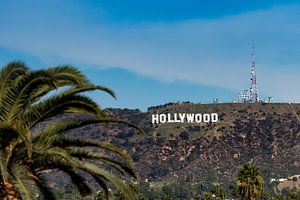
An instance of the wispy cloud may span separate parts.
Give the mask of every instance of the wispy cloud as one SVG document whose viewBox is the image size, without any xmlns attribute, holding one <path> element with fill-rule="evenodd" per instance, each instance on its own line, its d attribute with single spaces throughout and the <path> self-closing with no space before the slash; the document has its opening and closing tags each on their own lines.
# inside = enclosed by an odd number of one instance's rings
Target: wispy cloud
<svg viewBox="0 0 300 200">
<path fill-rule="evenodd" d="M 78 63 L 82 65 L 89 65 L 99 67 L 120 67 L 163 81 L 174 81 L 179 80 L 220 87 L 232 90 L 237 90 L 248 87 L 249 82 L 250 54 L 252 42 L 255 41 L 257 53 L 258 81 L 265 95 L 273 95 L 279 99 L 286 100 L 300 101 L 300 94 L 296 94 L 300 80 L 296 74 L 300 75 L 300 47 L 299 43 L 300 27 L 299 21 L 300 15 L 300 6 L 294 5 L 273 7 L 266 10 L 260 10 L 237 15 L 214 19 L 196 19 L 169 23 L 163 22 L 138 24 L 126 23 L 107 23 L 103 21 L 88 21 L 87 15 L 76 9 L 64 13 L 66 7 L 53 13 L 48 9 L 47 14 L 40 15 L 43 5 L 38 8 L 28 8 L 27 12 L 31 12 L 31 17 L 21 17 L 15 18 L 7 15 L 6 19 L 14 21 L 0 20 L 0 27 L 6 27 L 0 30 L 0 46 L 25 52 L 38 57 L 50 63 Z"/>
</svg>

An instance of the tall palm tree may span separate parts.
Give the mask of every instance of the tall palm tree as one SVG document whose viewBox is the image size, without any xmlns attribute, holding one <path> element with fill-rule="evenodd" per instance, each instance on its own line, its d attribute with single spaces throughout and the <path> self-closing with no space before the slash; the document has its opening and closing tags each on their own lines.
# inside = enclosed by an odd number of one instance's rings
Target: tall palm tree
<svg viewBox="0 0 300 200">
<path fill-rule="evenodd" d="M 110 197 L 110 186 L 123 192 L 126 198 L 130 199 L 131 195 L 120 176 L 110 173 L 103 168 L 91 161 L 97 160 L 104 166 L 108 165 L 119 171 L 123 175 L 135 176 L 130 167 L 131 159 L 123 150 L 104 142 L 68 136 L 64 133 L 89 124 L 115 122 L 129 124 L 118 120 L 107 119 L 97 104 L 91 99 L 81 94 L 83 92 L 97 90 L 103 91 L 115 98 L 114 92 L 105 87 L 94 85 L 80 72 L 76 68 L 69 66 L 59 66 L 35 71 L 29 70 L 27 66 L 20 62 L 12 62 L 0 69 L 0 169 L 1 173 L 0 180 L 0 199 L 16 199 L 33 200 L 38 193 L 48 200 L 55 199 L 55 196 L 47 186 L 43 171 L 57 169 L 67 174 L 83 196 L 89 194 L 92 190 L 82 172 L 89 174 L 101 186 L 106 197 Z M 47 123 L 33 134 L 32 129 L 46 120 L 56 117 L 66 115 L 72 113 L 92 114 L 94 118 L 84 119 L 69 118 L 51 123 Z M 116 154 L 118 159 L 110 158 L 104 151 Z"/>
<path fill-rule="evenodd" d="M 238 175 L 238 193 L 240 196 L 242 200 L 253 200 L 262 196 L 264 189 L 264 181 L 262 176 L 261 176 L 259 168 L 254 165 L 254 164 L 249 162 L 244 165 L 243 166 L 240 171 Z"/>
</svg>

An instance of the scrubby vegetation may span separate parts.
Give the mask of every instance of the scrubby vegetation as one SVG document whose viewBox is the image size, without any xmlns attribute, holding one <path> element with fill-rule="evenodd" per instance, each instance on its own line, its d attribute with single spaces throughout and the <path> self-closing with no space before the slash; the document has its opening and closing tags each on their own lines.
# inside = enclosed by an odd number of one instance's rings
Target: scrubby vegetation
<svg viewBox="0 0 300 200">
<path fill-rule="evenodd" d="M 266 187 L 265 182 L 259 168 L 252 163 L 247 163 L 240 168 L 238 176 L 227 185 L 221 185 L 214 183 L 210 183 L 188 182 L 182 181 L 170 183 L 166 183 L 165 185 L 153 185 L 153 183 L 143 182 L 134 182 L 129 184 L 130 190 L 135 194 L 135 198 L 139 200 L 223 200 L 227 199 L 234 200 L 300 200 L 300 192 L 295 189 L 286 189 L 282 191 L 276 191 L 276 185 L 270 188 Z M 113 199 L 120 200 L 124 199 L 123 195 L 121 191 L 115 191 L 113 194 Z M 95 196 L 96 200 L 107 200 L 103 192 L 99 191 Z M 70 199 L 76 199 L 76 196 L 68 194 Z M 85 199 L 93 199 L 92 196 Z"/>
</svg>

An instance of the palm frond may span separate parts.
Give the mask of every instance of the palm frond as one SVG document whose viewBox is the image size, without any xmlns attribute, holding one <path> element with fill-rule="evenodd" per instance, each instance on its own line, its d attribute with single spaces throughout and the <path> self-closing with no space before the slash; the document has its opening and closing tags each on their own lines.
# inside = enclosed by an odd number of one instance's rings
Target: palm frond
<svg viewBox="0 0 300 200">
<path fill-rule="evenodd" d="M 46 185 L 46 181 L 43 176 L 39 175 L 40 174 L 36 174 L 34 175 L 39 178 L 35 179 L 34 178 L 35 183 L 38 188 L 40 192 L 43 197 L 44 200 L 56 200 L 56 198 L 52 190 Z"/>
<path fill-rule="evenodd" d="M 114 159 L 107 157 L 104 157 L 100 158 L 101 161 L 105 163 L 107 163 L 114 168 L 123 174 L 124 176 L 128 174 L 129 175 L 135 178 L 137 178 L 137 177 L 133 170 L 129 165 L 129 164 L 124 162 L 120 162 Z"/>
<path fill-rule="evenodd" d="M 6 92 L 5 98 L 2 98 L 2 103 L 4 107 L 6 107 L 9 112 L 0 113 L 1 115 L 5 120 L 7 124 L 12 124 L 16 117 L 24 113 L 29 102 L 31 95 L 36 89 L 45 85 L 53 85 L 53 82 L 51 80 L 51 76 L 47 73 L 41 70 L 39 71 L 34 71 L 24 76 L 12 87 Z"/>
<path fill-rule="evenodd" d="M 116 176 L 110 173 L 105 170 L 100 168 L 93 164 L 85 162 L 80 162 L 80 166 L 79 168 L 90 174 L 98 176 L 99 178 L 101 177 L 105 177 L 106 180 L 112 184 L 117 188 L 123 193 L 125 198 L 129 200 L 132 199 L 133 195 L 130 190 L 126 185 L 127 184 L 123 183 L 121 179 L 120 179 Z"/>
<path fill-rule="evenodd" d="M 86 118 L 88 119 L 77 119 L 67 120 L 62 123 L 63 122 L 56 122 L 46 126 L 41 130 L 39 134 L 35 135 L 33 139 L 35 141 L 37 138 L 42 137 L 40 138 L 50 137 L 56 135 L 61 135 L 61 134 L 75 129 L 81 127 L 88 125 L 94 124 L 107 123 L 115 123 L 124 124 L 128 126 L 138 130 L 139 132 L 144 133 L 144 130 L 138 126 L 135 125 L 127 121 L 114 119 L 107 118 L 105 119 L 90 119 Z"/>
<path fill-rule="evenodd" d="M 82 196 L 84 196 L 88 195 L 92 193 L 92 191 L 91 187 L 87 184 L 86 179 L 79 174 L 74 171 L 73 169 L 66 167 L 62 168 L 61 165 L 59 169 L 63 171 L 69 175 L 73 184 L 76 186 L 79 192 Z"/>
<path fill-rule="evenodd" d="M 23 75 L 27 73 L 28 69 L 23 63 L 19 62 L 12 62 L 10 63 L 9 63 L 0 70 L 0 113 L 6 113 L 6 115 L 9 111 L 8 108 L 4 105 L 3 100 L 7 95 L 7 91 L 17 83 L 19 79 Z M 5 121 L 3 114 L 0 114 L 0 119 L 2 122 Z"/>
<path fill-rule="evenodd" d="M 64 66 L 51 67 L 51 68 L 44 69 L 47 73 L 51 74 L 52 80 L 54 84 L 53 85 L 45 85 L 42 87 L 36 89 L 36 90 L 31 96 L 30 102 L 33 104 L 38 102 L 39 101 L 53 90 L 68 86 L 75 87 L 80 87 L 86 85 L 91 85 L 91 84 L 87 78 L 79 71 L 75 68 L 71 66 L 64 65 Z"/>
<path fill-rule="evenodd" d="M 98 152 L 94 152 L 91 150 L 86 149 L 88 148 L 69 147 L 67 150 L 71 156 L 76 157 L 81 160 L 82 159 L 95 160 L 100 161 L 105 164 L 107 164 L 112 167 L 118 171 L 123 175 L 127 175 L 127 174 L 135 178 L 136 178 L 136 176 L 129 164 L 128 162 L 121 162 L 109 157 L 104 155 L 104 154 Z"/>
<path fill-rule="evenodd" d="M 128 163 L 132 163 L 132 160 L 130 156 L 124 150 L 113 145 L 108 143 L 105 143 L 93 140 L 82 139 L 73 137 L 60 137 L 55 140 L 54 144 L 58 146 L 64 147 L 64 148 L 72 146 L 79 147 L 98 147 L 100 148 L 117 154 Z"/>
<path fill-rule="evenodd" d="M 69 65 L 62 65 L 60 66 L 50 67 L 44 70 L 52 74 L 57 83 L 57 86 L 62 86 L 71 85 L 82 86 L 90 83 L 86 76 L 85 76 L 78 70 L 74 67 Z"/>
<path fill-rule="evenodd" d="M 44 101 L 32 106 L 28 111 L 22 118 L 22 127 L 27 129 L 31 129 L 33 127 L 38 123 L 48 118 L 62 114 L 71 113 L 82 113 L 93 114 L 99 116 L 105 116 L 96 103 L 89 98 L 84 96 L 76 95 L 68 95 L 66 96 L 55 96 L 51 97 Z"/>
<path fill-rule="evenodd" d="M 39 154 L 37 155 L 33 154 L 35 155 L 33 159 L 34 161 L 30 166 L 31 170 L 35 173 L 43 172 L 44 170 L 48 170 L 57 169 L 61 166 L 73 168 L 75 169 L 78 165 L 78 163 L 73 164 L 73 162 L 70 162 L 66 159 L 60 155 L 56 154 Z"/>
<path fill-rule="evenodd" d="M 32 200 L 36 190 L 36 186 L 34 181 L 33 180 L 29 175 L 28 177 L 29 171 L 26 166 L 23 165 L 19 163 L 14 163 L 11 167 L 12 178 L 12 182 L 17 190 L 20 194 L 23 200 Z"/>
<path fill-rule="evenodd" d="M 14 83 L 16 78 L 27 73 L 28 72 L 28 68 L 27 67 L 24 63 L 20 62 L 11 62 L 6 65 L 0 70 L 0 99 L 2 98 L 6 90 L 10 88 L 13 84 Z"/>
<path fill-rule="evenodd" d="M 104 193 L 104 196 L 108 199 L 110 199 L 111 195 L 112 196 L 107 184 L 106 181 L 108 181 L 105 177 L 95 174 L 91 174 L 91 175 L 94 179 L 100 186 L 102 189 Z"/>
<path fill-rule="evenodd" d="M 68 154 L 66 150 L 58 147 L 51 147 L 53 148 L 43 149 L 34 149 L 35 152 L 39 151 L 38 153 L 46 155 L 48 154 L 49 155 L 56 155 L 61 157 L 62 160 L 63 158 L 66 162 L 70 163 L 70 165 L 74 167 L 78 167 L 78 162 L 75 161 L 77 160 L 75 160 Z"/>
<path fill-rule="evenodd" d="M 106 92 L 107 93 L 113 97 L 114 98 L 116 98 L 116 96 L 114 92 L 110 89 L 106 87 L 101 86 L 97 85 L 89 84 L 87 85 L 83 85 L 79 87 L 74 87 L 65 91 L 64 92 L 62 95 L 73 95 L 84 92 L 97 90 Z"/>
<path fill-rule="evenodd" d="M 4 149 L 1 149 L 0 152 L 0 162 L 1 178 L 2 178 L 5 183 L 9 178 L 10 177 L 9 172 L 7 168 L 7 155 Z"/>
</svg>

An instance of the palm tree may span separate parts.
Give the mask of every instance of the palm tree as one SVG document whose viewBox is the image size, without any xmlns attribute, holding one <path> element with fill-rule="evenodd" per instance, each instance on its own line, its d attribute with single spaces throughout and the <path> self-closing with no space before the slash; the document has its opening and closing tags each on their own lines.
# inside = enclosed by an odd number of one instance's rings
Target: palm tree
<svg viewBox="0 0 300 200">
<path fill-rule="evenodd" d="M 262 176 L 261 176 L 259 168 L 254 165 L 254 164 L 249 162 L 244 165 L 243 166 L 240 171 L 238 175 L 238 193 L 240 196 L 242 200 L 253 200 L 262 196 L 264 189 L 264 181 Z"/>
<path fill-rule="evenodd" d="M 68 136 L 64 133 L 89 124 L 115 122 L 127 124 L 136 128 L 136 126 L 117 120 L 107 119 L 97 104 L 91 99 L 81 94 L 83 92 L 97 90 L 103 91 L 115 98 L 114 92 L 105 87 L 94 85 L 80 72 L 76 68 L 69 66 L 59 66 L 35 71 L 29 70 L 27 66 L 20 62 L 12 62 L 0 69 L 0 169 L 1 173 L 0 180 L 0 199 L 15 200 L 21 199 L 28 200 L 35 199 L 36 194 L 41 194 L 47 200 L 55 199 L 55 195 L 47 186 L 43 172 L 54 169 L 60 170 L 69 176 L 82 196 L 90 194 L 92 190 L 82 172 L 89 174 L 102 188 L 106 197 L 110 197 L 110 188 L 120 189 L 126 198 L 130 199 L 131 195 L 124 182 L 117 174 L 112 174 L 105 170 L 103 166 L 110 166 L 119 171 L 123 175 L 135 176 L 130 167 L 132 159 L 123 150 L 104 142 Z M 33 128 L 45 121 L 60 116 L 68 115 L 73 113 L 88 114 L 94 116 L 87 119 L 80 119 L 69 117 L 63 120 L 47 123 L 32 134 Z M 116 154 L 119 159 L 114 159 L 103 151 Z M 102 167 L 90 161 L 99 161 Z"/>
</svg>

